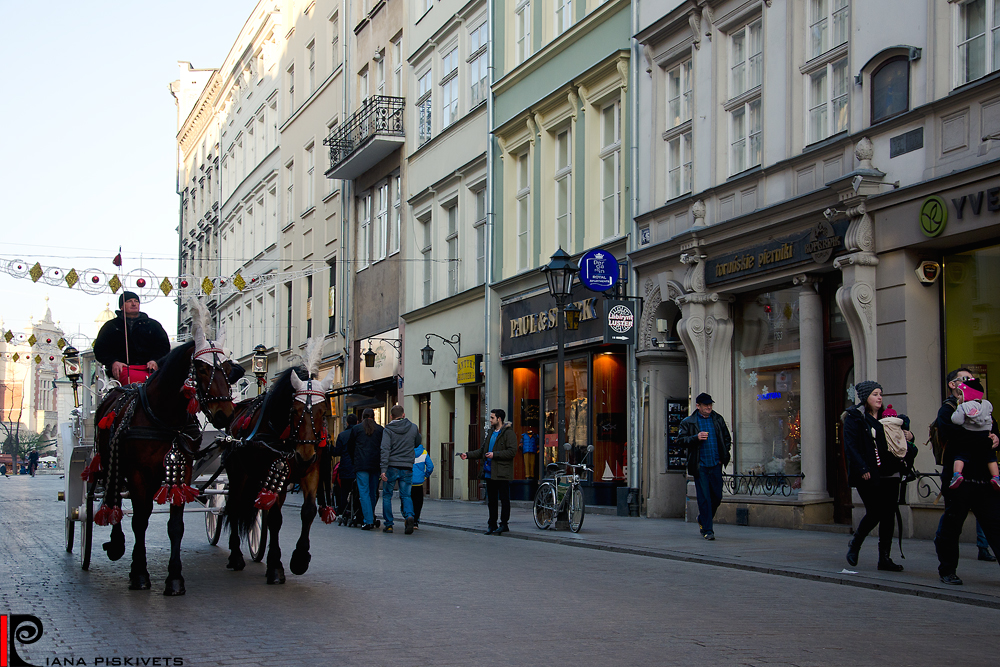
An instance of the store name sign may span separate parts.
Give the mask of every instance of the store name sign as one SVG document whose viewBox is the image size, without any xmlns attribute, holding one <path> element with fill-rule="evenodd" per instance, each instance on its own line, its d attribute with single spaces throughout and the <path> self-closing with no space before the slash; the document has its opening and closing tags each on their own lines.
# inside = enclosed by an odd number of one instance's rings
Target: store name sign
<svg viewBox="0 0 1000 667">
<path fill-rule="evenodd" d="M 793 236 L 773 240 L 712 259 L 706 261 L 706 283 L 711 285 L 810 261 L 820 264 L 828 262 L 835 251 L 844 247 L 844 239 L 849 221 L 841 220 L 833 223 L 823 220 L 810 231 Z"/>
<path fill-rule="evenodd" d="M 552 308 L 541 312 L 510 319 L 510 338 L 517 338 L 541 332 L 555 328 L 559 320 L 559 312 L 557 308 Z M 581 310 L 580 322 L 596 319 L 597 315 L 595 304 L 596 299 L 592 297 L 574 302 Z"/>
<path fill-rule="evenodd" d="M 483 378 L 482 367 L 483 354 L 476 354 L 458 358 L 457 363 L 457 384 L 461 385 L 468 384 L 476 384 L 482 382 Z"/>
</svg>

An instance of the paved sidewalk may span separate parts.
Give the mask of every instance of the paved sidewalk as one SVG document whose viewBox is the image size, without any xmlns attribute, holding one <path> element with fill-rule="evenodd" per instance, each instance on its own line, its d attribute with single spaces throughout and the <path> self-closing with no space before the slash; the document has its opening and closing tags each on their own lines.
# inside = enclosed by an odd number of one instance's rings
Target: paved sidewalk
<svg viewBox="0 0 1000 667">
<path fill-rule="evenodd" d="M 1000 568 L 998 564 L 978 561 L 975 545 L 962 543 L 958 574 L 965 582 L 962 587 L 940 584 L 933 542 L 926 540 L 903 539 L 904 560 L 898 557 L 899 549 L 894 540 L 893 559 L 906 567 L 902 573 L 877 571 L 877 538 L 870 537 L 863 546 L 858 566 L 851 568 L 845 558 L 849 536 L 821 532 L 724 525 L 715 525 L 716 541 L 701 539 L 696 525 L 677 519 L 628 518 L 588 513 L 580 533 L 537 529 L 527 508 L 514 506 L 509 524 L 511 532 L 499 538 L 485 535 L 482 539 L 516 539 L 545 541 L 570 546 L 725 567 L 840 584 L 1000 609 Z M 421 525 L 479 532 L 486 530 L 487 508 L 480 502 L 426 500 L 422 509 Z"/>
</svg>

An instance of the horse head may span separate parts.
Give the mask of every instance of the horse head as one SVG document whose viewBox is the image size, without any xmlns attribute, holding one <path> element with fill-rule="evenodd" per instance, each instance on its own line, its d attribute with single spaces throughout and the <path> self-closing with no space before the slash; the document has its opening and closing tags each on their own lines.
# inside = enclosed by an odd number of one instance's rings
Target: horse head
<svg viewBox="0 0 1000 667">
<path fill-rule="evenodd" d="M 230 384 L 242 375 L 235 370 L 241 367 L 233 362 L 224 350 L 225 330 L 221 331 L 220 337 L 216 340 L 209 339 L 206 333 L 208 312 L 198 300 L 192 300 L 193 314 L 193 335 L 195 344 L 192 353 L 189 378 L 185 386 L 189 392 L 193 391 L 191 399 L 197 399 L 197 404 L 215 428 L 226 428 L 232 419 L 234 408 Z"/>
<path fill-rule="evenodd" d="M 289 437 L 294 443 L 301 459 L 312 459 L 313 453 L 308 452 L 307 447 L 316 447 L 326 436 L 327 393 L 331 388 L 333 380 L 333 372 L 329 372 L 324 380 L 300 379 L 297 372 L 293 371 L 290 376 L 293 390 L 293 398 L 290 417 Z"/>
</svg>

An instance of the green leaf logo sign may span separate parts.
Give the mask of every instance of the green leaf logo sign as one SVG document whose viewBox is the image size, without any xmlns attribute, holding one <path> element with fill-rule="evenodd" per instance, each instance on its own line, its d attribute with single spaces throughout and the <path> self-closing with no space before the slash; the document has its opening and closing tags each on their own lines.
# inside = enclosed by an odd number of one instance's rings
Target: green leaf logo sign
<svg viewBox="0 0 1000 667">
<path fill-rule="evenodd" d="M 919 220 L 921 229 L 925 236 L 933 238 L 939 235 L 945 228 L 948 218 L 948 213 L 945 201 L 940 196 L 931 196 L 925 200 L 920 209 Z"/>
</svg>

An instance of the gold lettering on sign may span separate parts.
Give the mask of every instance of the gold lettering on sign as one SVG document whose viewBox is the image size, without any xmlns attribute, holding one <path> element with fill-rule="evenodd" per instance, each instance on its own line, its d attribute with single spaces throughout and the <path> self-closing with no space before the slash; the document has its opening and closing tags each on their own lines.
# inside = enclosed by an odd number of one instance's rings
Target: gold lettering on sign
<svg viewBox="0 0 1000 667">
<path fill-rule="evenodd" d="M 790 243 L 784 243 L 780 248 L 772 250 L 765 250 L 758 254 L 758 266 L 762 267 L 769 264 L 790 259 L 794 257 L 794 246 Z"/>
<path fill-rule="evenodd" d="M 559 313 L 557 308 L 552 308 L 541 312 L 510 319 L 510 338 L 517 338 L 555 328 L 559 321 Z M 580 322 L 597 319 L 596 297 L 591 297 L 573 303 L 581 310 Z"/>
</svg>

